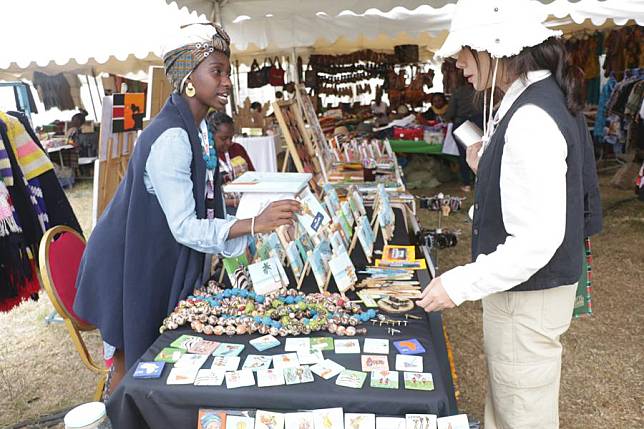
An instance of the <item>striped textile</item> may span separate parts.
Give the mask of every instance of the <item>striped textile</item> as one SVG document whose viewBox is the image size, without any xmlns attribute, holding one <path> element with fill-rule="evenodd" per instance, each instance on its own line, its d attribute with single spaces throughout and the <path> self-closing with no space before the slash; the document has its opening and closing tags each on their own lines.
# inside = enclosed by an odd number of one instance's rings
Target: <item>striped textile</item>
<svg viewBox="0 0 644 429">
<path fill-rule="evenodd" d="M 5 146 L 4 142 L 0 135 L 0 179 L 4 184 L 6 186 L 13 186 L 13 176 L 10 161 Z"/>
<path fill-rule="evenodd" d="M 7 134 L 9 138 L 9 150 L 13 150 L 24 177 L 29 180 L 53 169 L 53 165 L 45 153 L 32 139 L 18 119 L 7 115 L 3 112 L 0 112 L 0 119 L 7 125 Z"/>
</svg>

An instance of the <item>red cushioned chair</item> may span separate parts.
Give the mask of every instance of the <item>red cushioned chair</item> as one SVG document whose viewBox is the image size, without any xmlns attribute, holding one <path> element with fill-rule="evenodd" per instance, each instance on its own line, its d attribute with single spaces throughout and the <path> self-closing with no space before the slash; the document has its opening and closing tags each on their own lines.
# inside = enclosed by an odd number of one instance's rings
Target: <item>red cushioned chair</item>
<svg viewBox="0 0 644 429">
<path fill-rule="evenodd" d="M 94 397 L 98 402 L 102 395 L 108 372 L 107 368 L 101 364 L 97 364 L 92 358 L 81 335 L 81 331 L 91 331 L 97 328 L 80 318 L 73 310 L 73 305 L 76 294 L 76 281 L 80 263 L 86 244 L 84 238 L 70 227 L 60 225 L 49 229 L 44 235 L 40 244 L 39 255 L 40 273 L 44 287 L 56 311 L 63 319 L 73 342 L 85 366 L 99 375 L 99 379 Z"/>
</svg>

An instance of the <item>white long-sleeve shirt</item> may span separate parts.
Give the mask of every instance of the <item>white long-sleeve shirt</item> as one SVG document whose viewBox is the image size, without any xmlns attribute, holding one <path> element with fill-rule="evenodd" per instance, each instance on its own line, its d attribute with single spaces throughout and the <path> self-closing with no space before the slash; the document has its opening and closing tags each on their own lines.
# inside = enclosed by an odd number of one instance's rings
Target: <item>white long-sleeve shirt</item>
<svg viewBox="0 0 644 429">
<path fill-rule="evenodd" d="M 500 190 L 503 221 L 508 237 L 493 253 L 478 256 L 475 262 L 452 269 L 440 276 L 447 294 L 457 306 L 466 300 L 474 301 L 491 294 L 508 290 L 524 282 L 549 262 L 564 240 L 566 220 L 566 200 L 567 144 L 553 118 L 541 108 L 534 105 L 525 105 L 518 109 L 510 120 L 506 132 L 500 172 Z M 528 73 L 526 81 L 518 80 L 511 85 L 503 99 L 497 113 L 496 122 L 504 117 L 512 105 L 529 85 L 550 76 L 550 72 L 543 70 Z"/>
</svg>

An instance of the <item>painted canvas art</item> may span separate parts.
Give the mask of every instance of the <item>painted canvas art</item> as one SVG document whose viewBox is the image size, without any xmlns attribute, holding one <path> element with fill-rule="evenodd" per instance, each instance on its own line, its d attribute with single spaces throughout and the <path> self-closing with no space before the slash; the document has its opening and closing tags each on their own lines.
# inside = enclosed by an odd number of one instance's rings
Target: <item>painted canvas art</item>
<svg viewBox="0 0 644 429">
<path fill-rule="evenodd" d="M 329 265 L 339 291 L 344 292 L 352 287 L 358 280 L 355 268 L 349 256 L 345 251 L 330 260 Z"/>
<path fill-rule="evenodd" d="M 309 236 L 314 237 L 319 231 L 321 227 L 327 225 L 331 220 L 331 218 L 315 195 L 307 188 L 302 193 L 299 197 L 302 213 L 297 215 L 299 221 L 309 235 Z"/>
<path fill-rule="evenodd" d="M 226 413 L 220 410 L 204 409 L 200 409 L 198 416 L 198 429 L 225 429 L 226 425 Z"/>
<path fill-rule="evenodd" d="M 267 294 L 288 285 L 289 281 L 279 260 L 277 257 L 272 257 L 268 259 L 248 266 L 248 270 L 252 281 L 254 291 L 258 294 Z"/>
<path fill-rule="evenodd" d="M 298 250 L 296 243 L 292 241 L 287 245 L 286 250 L 286 255 L 292 270 L 296 278 L 300 277 L 304 269 L 304 263 Z"/>
<path fill-rule="evenodd" d="M 112 121 L 112 133 L 119 133 L 131 131 L 135 131 L 143 129 L 143 120 L 145 116 L 146 102 L 144 93 L 121 93 L 117 94 L 113 94 Z"/>
</svg>

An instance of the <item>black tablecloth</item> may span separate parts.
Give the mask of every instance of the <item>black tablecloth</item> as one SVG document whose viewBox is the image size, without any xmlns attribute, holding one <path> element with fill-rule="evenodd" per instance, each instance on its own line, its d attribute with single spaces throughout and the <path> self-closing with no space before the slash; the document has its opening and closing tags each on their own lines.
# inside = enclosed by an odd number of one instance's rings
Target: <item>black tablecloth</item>
<svg viewBox="0 0 644 429">
<path fill-rule="evenodd" d="M 420 316 L 422 320 L 409 320 L 407 326 L 396 327 L 402 332 L 394 336 L 388 335 L 386 327 L 367 325 L 367 338 L 390 338 L 389 366 L 391 370 L 395 370 L 395 348 L 392 341 L 413 338 L 419 339 L 427 351 L 423 356 L 424 372 L 432 372 L 435 387 L 433 391 L 405 390 L 403 374 L 399 374 L 399 390 L 371 388 L 369 374 L 362 389 L 352 389 L 335 385 L 335 378 L 326 381 L 315 375 L 314 383 L 260 388 L 255 386 L 232 389 L 220 386 L 166 385 L 166 379 L 172 365 L 167 365 L 160 379 L 132 379 L 133 368 L 126 376 L 107 404 L 108 412 L 114 428 L 196 428 L 198 408 L 247 410 L 262 409 L 286 411 L 335 407 L 342 407 L 345 412 L 366 413 L 375 413 L 379 415 L 403 415 L 407 413 L 430 413 L 443 416 L 457 413 L 451 374 L 442 329 L 442 320 L 439 313 L 428 314 L 417 308 L 411 313 Z M 208 337 L 212 340 L 245 344 L 245 349 L 241 355 L 241 364 L 248 354 L 270 355 L 284 353 L 284 338 L 280 338 L 282 345 L 259 353 L 247 342 L 258 335 Z M 165 347 L 182 334 L 194 334 L 189 328 L 163 333 L 143 356 L 141 361 L 151 361 Z M 324 357 L 332 359 L 348 369 L 361 370 L 360 354 L 336 354 L 332 351 L 323 351 Z M 396 209 L 396 230 L 391 244 L 409 244 L 409 235 L 405 228 L 402 210 Z M 351 256 L 358 270 L 367 263 L 359 244 Z M 303 289 L 306 293 L 318 290 L 312 275 L 304 281 Z M 426 285 L 430 279 L 428 271 L 418 271 L 418 278 L 422 285 Z M 202 368 L 209 368 L 213 358 L 209 358 Z M 380 236 L 375 249 L 382 249 L 382 241 Z M 318 332 L 317 336 L 333 336 L 326 332 Z M 364 338 L 359 336 L 362 351 Z M 394 314 L 393 319 L 403 319 Z M 334 291 L 333 281 L 329 290 Z"/>
</svg>

